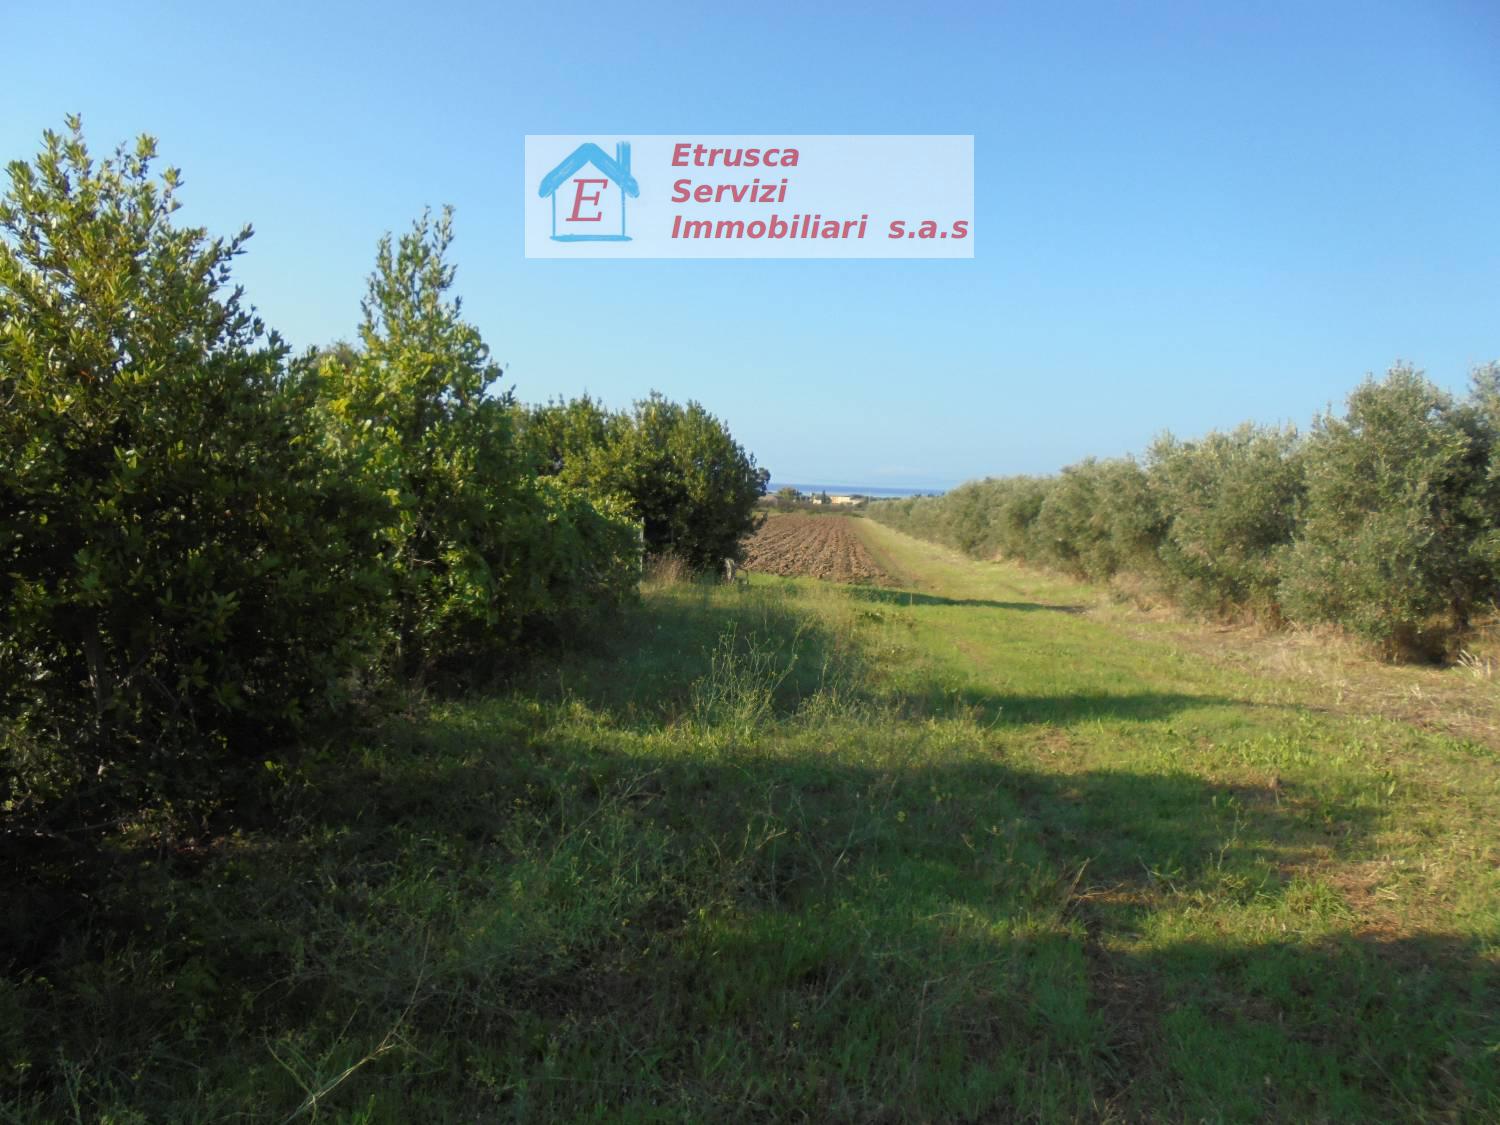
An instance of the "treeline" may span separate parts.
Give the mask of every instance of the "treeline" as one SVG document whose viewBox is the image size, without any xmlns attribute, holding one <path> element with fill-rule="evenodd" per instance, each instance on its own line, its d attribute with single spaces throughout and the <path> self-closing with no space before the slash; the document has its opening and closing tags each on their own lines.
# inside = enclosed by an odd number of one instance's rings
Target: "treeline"
<svg viewBox="0 0 1500 1125">
<path fill-rule="evenodd" d="M 226 240 L 174 223 L 179 173 L 153 174 L 150 138 L 99 162 L 88 153 L 77 118 L 30 163 L 12 162 L 0 213 L 0 801 L 11 839 L 99 821 L 109 810 L 208 798 L 245 771 L 285 762 L 309 727 L 388 695 L 392 686 L 458 683 L 509 665 L 541 643 L 606 616 L 636 593 L 644 551 L 674 551 L 705 568 L 734 552 L 767 476 L 710 413 L 653 395 L 630 411 L 610 412 L 588 399 L 529 408 L 493 388 L 502 373 L 452 293 L 451 215 L 424 215 L 406 235 L 381 239 L 355 342 L 297 355 L 247 307 L 229 272 L 251 231 Z"/>
<path fill-rule="evenodd" d="M 1439 658 L 1451 654 L 1478 617 L 1494 610 L 1500 590 L 1500 363 L 1475 369 L 1468 396 L 1457 400 L 1408 365 L 1398 365 L 1381 380 L 1368 379 L 1350 395 L 1343 416 L 1321 415 L 1308 433 L 1249 424 L 1193 442 L 1162 436 L 1141 459 L 1086 460 L 1050 477 L 1012 477 L 971 482 L 943 496 L 876 502 L 870 516 L 912 534 L 954 546 L 975 557 L 1010 557 L 1100 582 L 1123 576 L 1146 584 L 1192 610 L 1215 615 L 1255 615 L 1269 622 L 1331 623 L 1373 643 L 1391 657 Z"/>
</svg>

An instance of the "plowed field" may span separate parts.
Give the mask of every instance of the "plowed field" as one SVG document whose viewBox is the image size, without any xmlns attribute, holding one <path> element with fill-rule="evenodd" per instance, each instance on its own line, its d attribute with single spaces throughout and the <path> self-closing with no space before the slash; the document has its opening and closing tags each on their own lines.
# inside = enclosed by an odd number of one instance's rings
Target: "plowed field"
<svg viewBox="0 0 1500 1125">
<path fill-rule="evenodd" d="M 891 581 L 892 577 L 875 560 L 860 537 L 853 518 L 838 516 L 785 515 L 772 517 L 748 540 L 745 567 L 751 571 L 787 576 L 807 576 L 847 583 L 881 583 Z"/>
</svg>

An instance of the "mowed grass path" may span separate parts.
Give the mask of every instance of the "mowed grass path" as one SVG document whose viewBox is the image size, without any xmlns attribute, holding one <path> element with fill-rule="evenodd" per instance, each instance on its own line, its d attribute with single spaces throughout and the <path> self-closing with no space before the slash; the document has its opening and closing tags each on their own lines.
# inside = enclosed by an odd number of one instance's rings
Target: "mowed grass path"
<svg viewBox="0 0 1500 1125">
<path fill-rule="evenodd" d="M 1205 664 L 1200 643 L 1181 651 L 1170 642 L 1181 625 L 1151 626 L 1104 602 L 1094 589 L 1004 565 L 976 562 L 867 522 L 862 531 L 921 590 L 898 605 L 891 633 L 907 632 L 917 659 L 893 662 L 888 681 L 898 693 L 944 692 L 1000 736 L 1001 755 L 1024 777 L 1025 808 L 1053 866 L 1080 871 L 1060 914 L 1090 967 L 1086 985 L 1108 1055 L 1129 1064 L 1110 1073 L 1127 1084 L 1130 1116 L 1233 1118 L 1494 1118 L 1500 1064 L 1500 757 L 1493 746 L 1433 735 L 1403 724 L 1350 713 L 1316 685 Z M 1473 692 L 1498 704 L 1492 683 L 1474 682 Z"/>
<path fill-rule="evenodd" d="M 1486 1121 L 1500 1119 L 1500 773 L 1494 748 L 1324 706 L 1309 686 L 1212 665 L 1077 586 L 967 559 L 862 522 L 873 551 L 907 579 L 901 590 L 758 578 L 748 587 L 654 586 L 617 633 L 490 699 L 421 709 L 285 781 L 273 816 L 184 863 L 143 867 L 58 955 L 45 990 L 32 981 L 5 994 L 33 1023 L 27 1065 L 66 1079 L 49 1092 L 12 1075 L 11 1112 L 22 1119 L 60 1107 L 127 1120 L 251 1119 L 625 1121 Z"/>
</svg>

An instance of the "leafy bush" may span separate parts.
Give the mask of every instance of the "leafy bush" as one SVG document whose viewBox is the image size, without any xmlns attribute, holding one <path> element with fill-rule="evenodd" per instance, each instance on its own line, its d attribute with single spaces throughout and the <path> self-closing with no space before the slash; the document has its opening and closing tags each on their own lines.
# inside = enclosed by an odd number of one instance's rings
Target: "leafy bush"
<svg viewBox="0 0 1500 1125">
<path fill-rule="evenodd" d="M 1033 523 L 1031 552 L 1041 561 L 1082 577 L 1105 581 L 1126 568 L 1147 569 L 1160 539 L 1160 520 L 1143 471 L 1133 460 L 1098 461 L 1090 458 L 1077 465 L 1066 467 L 1045 495 Z"/>
<path fill-rule="evenodd" d="M 1091 566 L 1102 554 L 1101 548 L 1107 543 L 1107 532 L 1095 523 L 1095 513 L 1101 501 L 1097 494 L 1098 476 L 1096 460 L 1089 458 L 1079 464 L 1065 467 L 1046 496 L 1035 522 L 1036 560 L 1079 577 L 1087 577 L 1100 571 L 1098 565 Z"/>
<path fill-rule="evenodd" d="M 1296 430 L 1244 425 L 1229 433 L 1211 433 L 1199 441 L 1182 442 L 1167 434 L 1153 445 L 1148 458 L 1149 483 L 1161 511 L 1169 515 L 1160 549 L 1164 578 L 1176 598 L 1193 608 L 1219 614 L 1246 607 L 1273 619 L 1277 614 L 1278 552 L 1293 540 L 1306 479 Z"/>
<path fill-rule="evenodd" d="M 1351 394 L 1345 419 L 1324 416 L 1317 421 L 1306 447 L 1307 502 L 1297 541 L 1286 554 L 1280 596 L 1289 615 L 1296 620 L 1334 622 L 1396 654 L 1438 655 L 1465 629 L 1478 599 L 1493 594 L 1494 578 L 1486 549 L 1494 513 L 1484 511 L 1491 451 L 1474 411 L 1462 409 L 1410 366 L 1397 366 L 1381 381 L 1368 380 Z"/>
<path fill-rule="evenodd" d="M 988 485 L 989 481 L 980 484 L 962 487 L 951 493 L 940 515 L 939 536 L 942 540 L 969 554 L 978 555 L 985 553 L 990 541 L 990 527 L 993 511 Z"/>
<path fill-rule="evenodd" d="M 918 497 L 882 499 L 871 505 L 870 514 L 874 519 L 914 536 L 937 542 L 947 542 L 944 538 L 933 531 L 919 516 L 934 511 L 937 506 L 930 502 L 936 498 Z"/>
<path fill-rule="evenodd" d="M 510 584 L 507 594 L 509 610 L 517 616 L 523 638 L 558 637 L 575 630 L 634 598 L 642 576 L 641 527 L 624 502 L 612 497 L 594 498 L 554 480 L 528 476 L 514 510 L 519 518 L 506 538 Z"/>
<path fill-rule="evenodd" d="M 379 584 L 375 524 L 362 518 L 369 507 L 318 452 L 308 387 L 286 370 L 286 349 L 229 288 L 230 266 L 251 232 L 226 240 L 172 224 L 179 173 L 150 174 L 156 148 L 148 137 L 96 164 L 73 117 L 67 138 L 50 132 L 34 165 L 14 161 L 0 213 L 0 643 L 0 734 L 8 751 L 11 808 L 88 783 L 92 792 L 202 793 L 235 752 L 262 758 L 303 719 L 339 698 L 342 679 L 361 665 L 371 643 L 371 610 Z"/>
<path fill-rule="evenodd" d="M 1023 560 L 1036 558 L 1040 551 L 1036 529 L 1037 520 L 1054 482 L 1049 479 L 1030 477 L 1015 477 L 991 482 L 994 508 L 988 541 L 997 550 L 1010 557 Z"/>
<path fill-rule="evenodd" d="M 408 678 L 465 667 L 511 654 L 527 629 L 548 628 L 618 603 L 638 581 L 638 532 L 626 512 L 608 503 L 595 504 L 556 482 L 540 482 L 531 452 L 520 442 L 521 417 L 510 393 L 487 393 L 501 374 L 477 330 L 461 318 L 461 301 L 448 296 L 455 274 L 445 257 L 452 240 L 451 211 L 437 218 L 425 213 L 400 239 L 382 238 L 363 309 L 359 348 L 332 350 L 319 365 L 328 449 L 368 489 L 389 499 L 384 535 L 391 593 L 388 633 L 397 667 Z"/>
<path fill-rule="evenodd" d="M 1500 597 L 1500 361 L 1478 366 L 1472 373 L 1471 392 L 1462 412 L 1463 423 L 1472 435 L 1477 446 L 1488 450 L 1485 472 L 1474 488 L 1482 531 L 1474 546 L 1476 569 L 1482 574 L 1480 598 L 1493 602 Z"/>
<path fill-rule="evenodd" d="M 921 496 L 877 501 L 869 507 L 870 515 L 877 520 L 916 536 L 952 546 L 977 557 L 985 556 L 1000 548 L 1017 557 L 1022 557 L 1013 544 L 1001 545 L 1003 535 L 997 521 L 1002 520 L 1006 494 L 1020 478 L 1006 478 L 966 483 L 939 497 Z"/>
<path fill-rule="evenodd" d="M 674 553 L 696 572 L 715 571 L 725 558 L 742 558 L 740 540 L 757 526 L 756 501 L 764 494 L 769 476 L 730 434 L 725 425 L 694 401 L 683 407 L 654 392 L 627 412 L 611 414 L 588 398 L 534 408 L 527 419 L 528 445 L 535 464 L 592 497 L 623 499 L 631 513 L 642 521 L 645 547 L 652 554 Z"/>
<path fill-rule="evenodd" d="M 639 579 L 640 527 L 621 504 L 540 476 L 520 438 L 522 418 L 510 395 L 486 393 L 499 372 L 449 291 L 451 216 L 423 217 L 406 237 L 381 241 L 357 346 L 339 345 L 295 362 L 230 287 L 230 266 L 251 232 L 227 241 L 172 224 L 178 173 L 152 178 L 153 141 L 95 163 L 73 118 L 68 138 L 49 133 L 36 164 L 14 163 L 0 214 L 0 599 L 0 800 L 13 815 L 69 793 L 94 802 L 207 796 L 219 790 L 226 766 L 276 757 L 310 717 L 327 714 L 390 664 L 406 674 L 488 666 L 531 638 L 571 627 L 631 596 Z"/>
</svg>

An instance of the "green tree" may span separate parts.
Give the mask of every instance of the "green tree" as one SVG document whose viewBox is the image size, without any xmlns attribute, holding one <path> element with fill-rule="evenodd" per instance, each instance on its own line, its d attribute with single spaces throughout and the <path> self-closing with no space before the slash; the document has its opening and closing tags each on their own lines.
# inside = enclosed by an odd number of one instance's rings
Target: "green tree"
<svg viewBox="0 0 1500 1125">
<path fill-rule="evenodd" d="M 715 571 L 725 558 L 742 559 L 742 539 L 756 527 L 755 503 L 765 491 L 769 475 L 731 435 L 723 423 L 693 400 L 681 407 L 655 392 L 636 404 L 616 447 L 616 470 L 624 492 L 643 521 L 647 550 L 674 553 L 697 571 Z"/>
<path fill-rule="evenodd" d="M 529 414 L 527 448 L 565 483 L 584 489 L 591 498 L 620 497 L 643 526 L 645 548 L 653 554 L 672 552 L 697 571 L 717 570 L 724 558 L 741 558 L 741 539 L 756 527 L 755 503 L 764 494 L 769 475 L 731 435 L 725 425 L 696 402 L 680 406 L 655 391 L 627 412 L 608 415 L 588 398 L 536 408 Z"/>
<path fill-rule="evenodd" d="M 391 583 L 390 639 L 397 667 L 406 678 L 455 670 L 513 654 L 524 633 L 590 608 L 604 609 L 624 598 L 636 572 L 634 529 L 627 514 L 606 504 L 593 505 L 559 482 L 538 479 L 545 450 L 522 443 L 523 420 L 510 392 L 489 393 L 502 374 L 477 329 L 462 318 L 461 299 L 451 293 L 456 269 L 447 259 L 453 236 L 450 208 L 435 217 L 425 212 L 400 239 L 382 238 L 364 302 L 358 349 L 336 349 L 324 357 L 320 369 L 329 448 L 365 485 L 387 497 L 386 557 Z"/>
<path fill-rule="evenodd" d="M 608 473 L 603 454 L 615 440 L 623 424 L 623 417 L 606 410 L 598 401 L 585 394 L 571 400 L 558 400 L 530 408 L 526 413 L 523 437 L 528 459 L 538 473 L 547 476 L 556 476 L 575 486 L 587 488 Z"/>
<path fill-rule="evenodd" d="M 1293 540 L 1306 481 L 1296 430 L 1243 426 L 1229 433 L 1212 433 L 1198 441 L 1184 442 L 1167 435 L 1155 442 L 1148 456 L 1150 487 L 1169 522 L 1159 551 L 1166 577 L 1175 595 L 1187 605 L 1214 612 L 1249 607 L 1270 618 L 1278 615 L 1276 592 L 1280 576 L 1277 561 L 1283 548 Z"/>
<path fill-rule="evenodd" d="M 444 258 L 452 238 L 450 211 L 435 219 L 427 212 L 401 238 L 382 237 L 362 308 L 358 349 L 326 357 L 321 369 L 332 446 L 347 463 L 359 466 L 360 479 L 390 499 L 387 556 L 394 596 L 393 637 L 398 665 L 406 675 L 424 672 L 447 651 L 465 648 L 463 634 L 498 620 L 498 593 L 485 555 L 494 499 L 516 473 L 506 456 L 507 402 L 485 399 L 485 388 L 501 375 L 476 329 L 462 320 L 460 300 L 450 295 L 455 269 Z"/>
<path fill-rule="evenodd" d="M 1476 452 L 1484 452 L 1486 469 L 1475 491 L 1475 501 L 1482 530 L 1474 545 L 1477 568 L 1488 576 L 1481 597 L 1491 603 L 1500 598 L 1500 362 L 1491 362 L 1475 368 L 1472 374 L 1470 392 L 1462 411 L 1466 428 L 1471 434 Z"/>
<path fill-rule="evenodd" d="M 358 501 L 319 451 L 310 426 L 310 389 L 287 370 L 285 345 L 262 325 L 230 282 L 230 266 L 252 232 L 226 240 L 172 222 L 180 174 L 170 168 L 154 178 L 155 143 L 149 138 L 96 163 L 73 117 L 65 137 L 49 131 L 35 163 L 12 162 L 0 214 L 0 709 L 14 801 L 54 795 L 86 781 L 90 792 L 206 792 L 230 756 L 263 757 L 305 717 L 324 710 L 365 657 L 377 564 L 373 525 L 357 523 Z"/>
<path fill-rule="evenodd" d="M 1079 576 L 1104 581 L 1124 569 L 1149 570 L 1161 533 L 1161 520 L 1143 470 L 1131 458 L 1102 461 L 1091 458 L 1065 468 L 1047 489 L 1032 526 L 1039 559 Z"/>
<path fill-rule="evenodd" d="M 996 508 L 991 539 L 995 547 L 1010 557 L 1023 560 L 1039 558 L 1040 550 L 1037 529 L 1037 521 L 1048 495 L 1055 484 L 1055 478 L 1015 477 L 993 482 Z"/>
<path fill-rule="evenodd" d="M 1379 382 L 1369 379 L 1351 394 L 1345 418 L 1319 418 L 1306 445 L 1307 489 L 1305 516 L 1296 541 L 1286 555 L 1280 592 L 1283 605 L 1295 620 L 1336 622 L 1383 647 L 1388 653 L 1437 655 L 1464 631 L 1477 601 L 1493 588 L 1482 548 L 1487 529 L 1481 501 L 1489 451 L 1451 398 L 1409 366 L 1396 366 Z"/>
<path fill-rule="evenodd" d="M 775 497 L 776 506 L 783 511 L 789 511 L 795 508 L 801 498 L 801 494 L 795 487 L 785 486 L 777 490 Z"/>
</svg>

